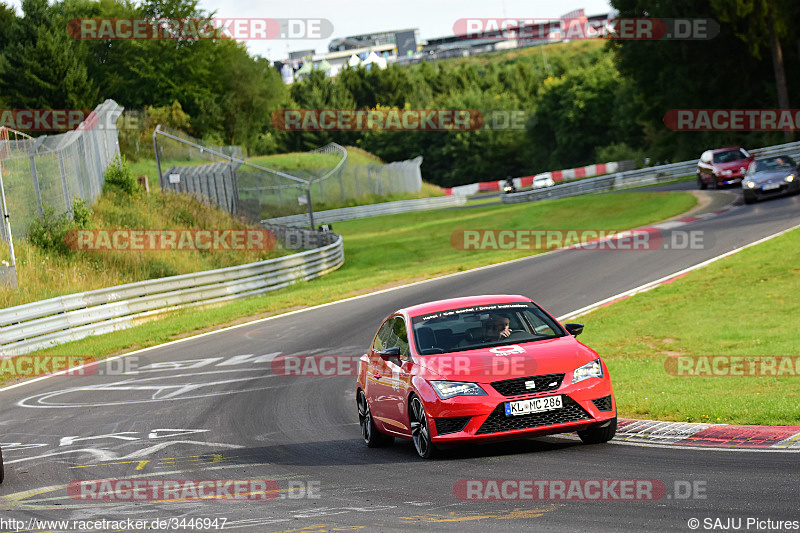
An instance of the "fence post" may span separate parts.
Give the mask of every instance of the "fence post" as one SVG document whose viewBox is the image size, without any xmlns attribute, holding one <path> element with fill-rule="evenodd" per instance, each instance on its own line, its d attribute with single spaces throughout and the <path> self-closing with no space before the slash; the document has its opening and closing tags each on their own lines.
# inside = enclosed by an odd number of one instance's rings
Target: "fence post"
<svg viewBox="0 0 800 533">
<path fill-rule="evenodd" d="M 153 135 L 153 141 L 154 151 L 159 177 L 159 185 L 161 189 L 162 194 L 164 194 L 165 188 L 163 177 L 162 168 L 161 169 L 160 159 L 156 137 L 161 126 L 160 124 L 156 126 Z"/>
<path fill-rule="evenodd" d="M 2 175 L 2 168 L 0 168 L 0 207 L 2 211 L 2 228 L 9 247 L 10 259 L 10 266 L 14 271 L 15 279 L 16 277 L 16 272 L 15 253 L 13 243 L 13 236 L 11 231 L 10 218 L 7 207 L 3 180 Z M 14 285 L 16 285 L 16 278 L 14 281 Z"/>
<path fill-rule="evenodd" d="M 41 195 L 34 155 L 30 155 L 30 164 L 34 188 L 35 193 L 37 201 L 37 210 L 39 218 L 43 220 L 43 212 Z"/>
<path fill-rule="evenodd" d="M 59 151 L 57 156 L 58 158 L 60 172 L 64 197 L 66 209 L 68 213 L 72 214 L 72 206 L 70 200 L 68 187 L 66 179 L 65 167 L 64 166 L 63 155 L 61 151 Z"/>
<path fill-rule="evenodd" d="M 82 178 L 83 174 L 81 171 L 80 162 L 80 155 L 82 151 L 78 147 L 79 141 L 83 147 L 83 140 L 79 137 L 74 146 L 74 160 L 79 192 L 81 198 L 88 203 L 87 195 L 85 190 L 84 183 Z"/>
<path fill-rule="evenodd" d="M 314 230 L 314 225 L 313 210 L 311 196 L 311 187 L 312 183 L 309 183 L 306 189 L 306 197 L 308 208 L 309 221 L 311 230 Z"/>
</svg>

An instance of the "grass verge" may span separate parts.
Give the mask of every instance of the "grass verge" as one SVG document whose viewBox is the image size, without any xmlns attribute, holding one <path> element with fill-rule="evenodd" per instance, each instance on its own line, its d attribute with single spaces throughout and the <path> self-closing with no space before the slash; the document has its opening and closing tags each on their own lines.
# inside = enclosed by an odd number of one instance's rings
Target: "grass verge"
<svg viewBox="0 0 800 533">
<path fill-rule="evenodd" d="M 156 250 L 77 251 L 60 247 L 44 248 L 34 245 L 27 239 L 16 239 L 15 246 L 19 290 L 12 290 L 0 285 L 0 307 L 10 307 L 54 297 L 139 281 L 226 267 L 278 257 L 290 253 L 280 249 L 264 250 Z M 118 192 L 105 192 L 91 210 L 90 221 L 86 229 L 111 231 L 117 229 L 223 229 L 242 229 L 259 227 L 245 224 L 221 209 L 202 203 L 191 195 L 172 193 L 128 196 Z M 10 254 L 5 246 L 0 251 L 0 258 L 6 259 Z M 52 217 L 46 231 L 57 229 Z M 53 233 L 52 239 L 57 240 L 62 237 Z"/>
<path fill-rule="evenodd" d="M 586 323 L 587 327 L 580 339 L 600 353 L 609 367 L 621 416 L 691 422 L 779 425 L 800 425 L 800 341 L 794 328 L 794 320 L 800 313 L 800 301 L 794 297 L 800 290 L 800 272 L 795 255 L 786 251 L 800 249 L 800 231 L 796 230 L 723 259 L 673 282 L 590 313 L 578 320 Z M 665 363 L 668 356 L 796 356 L 793 373 L 784 368 L 783 375 L 762 377 L 719 375 L 704 377 L 675 375 L 675 366 L 668 372 Z M 746 364 L 739 373 L 750 372 Z"/>
</svg>

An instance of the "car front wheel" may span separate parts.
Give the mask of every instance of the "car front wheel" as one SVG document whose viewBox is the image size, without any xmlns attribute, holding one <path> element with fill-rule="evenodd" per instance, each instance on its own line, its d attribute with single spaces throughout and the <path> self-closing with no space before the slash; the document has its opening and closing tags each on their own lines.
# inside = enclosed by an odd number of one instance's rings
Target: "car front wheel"
<svg viewBox="0 0 800 533">
<path fill-rule="evenodd" d="M 703 180 L 700 174 L 698 174 L 697 177 L 697 183 L 698 189 L 703 190 L 707 189 L 707 185 Z"/>
<path fill-rule="evenodd" d="M 604 427 L 591 427 L 582 431 L 578 431 L 578 435 L 584 444 L 598 444 L 607 442 L 613 438 L 616 432 L 617 426 L 617 419 L 615 416 L 609 424 Z"/>
<path fill-rule="evenodd" d="M 357 403 L 359 420 L 362 436 L 365 442 L 369 448 L 373 448 L 387 446 L 393 443 L 394 437 L 381 433 L 376 427 L 374 423 L 369 405 L 363 390 L 358 392 Z"/>
<path fill-rule="evenodd" d="M 416 395 L 411 399 L 409 415 L 412 437 L 415 448 L 420 457 L 426 459 L 433 457 L 435 453 L 435 447 L 432 442 L 429 424 L 422 401 Z"/>
</svg>

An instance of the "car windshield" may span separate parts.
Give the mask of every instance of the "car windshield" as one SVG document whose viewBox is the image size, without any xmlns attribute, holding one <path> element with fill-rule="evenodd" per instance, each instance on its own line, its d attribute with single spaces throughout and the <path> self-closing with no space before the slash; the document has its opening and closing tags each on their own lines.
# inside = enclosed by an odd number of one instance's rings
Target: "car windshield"
<svg viewBox="0 0 800 533">
<path fill-rule="evenodd" d="M 726 163 L 746 159 L 748 156 L 739 149 L 734 149 L 718 152 L 713 154 L 713 163 Z"/>
<path fill-rule="evenodd" d="M 755 161 L 754 172 L 761 172 L 795 168 L 796 165 L 793 159 L 787 156 L 777 156 L 775 157 L 762 159 Z"/>
<path fill-rule="evenodd" d="M 430 355 L 548 339 L 566 336 L 567 332 L 540 308 L 531 302 L 511 302 L 460 308 L 412 317 L 413 330 L 418 354 Z"/>
</svg>

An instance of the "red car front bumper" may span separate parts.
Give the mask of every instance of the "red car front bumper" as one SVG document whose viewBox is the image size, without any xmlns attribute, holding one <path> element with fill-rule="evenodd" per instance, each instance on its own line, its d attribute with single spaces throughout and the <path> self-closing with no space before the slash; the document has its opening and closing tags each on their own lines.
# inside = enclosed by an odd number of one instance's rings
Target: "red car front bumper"
<svg viewBox="0 0 800 533">
<path fill-rule="evenodd" d="M 496 440 L 577 431 L 609 421 L 616 417 L 616 406 L 610 380 L 606 371 L 604 378 L 590 378 L 576 384 L 571 383 L 571 374 L 567 373 L 565 381 L 558 389 L 526 395 L 504 396 L 487 383 L 480 386 L 487 392 L 487 396 L 458 396 L 444 400 L 440 399 L 433 390 L 418 390 L 425 404 L 426 412 L 431 419 L 432 441 L 440 444 L 473 441 Z M 522 415 L 506 415 L 504 406 L 506 402 L 551 396 L 561 395 L 563 407 L 559 409 Z"/>
</svg>

